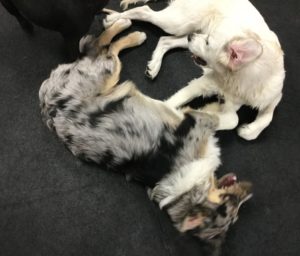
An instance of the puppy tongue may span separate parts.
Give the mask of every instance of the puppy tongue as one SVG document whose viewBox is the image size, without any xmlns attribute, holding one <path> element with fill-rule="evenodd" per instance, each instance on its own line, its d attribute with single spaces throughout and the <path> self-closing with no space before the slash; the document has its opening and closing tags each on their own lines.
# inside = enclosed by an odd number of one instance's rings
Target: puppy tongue
<svg viewBox="0 0 300 256">
<path fill-rule="evenodd" d="M 236 175 L 232 174 L 228 174 L 228 175 L 222 177 L 218 185 L 219 185 L 220 189 L 222 187 L 228 187 L 234 184 L 235 182 L 236 184 L 237 179 Z"/>
</svg>

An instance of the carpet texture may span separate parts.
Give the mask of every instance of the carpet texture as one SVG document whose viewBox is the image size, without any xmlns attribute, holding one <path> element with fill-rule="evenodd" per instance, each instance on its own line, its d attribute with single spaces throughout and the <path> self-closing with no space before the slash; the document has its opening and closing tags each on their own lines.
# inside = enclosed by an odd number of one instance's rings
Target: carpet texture
<svg viewBox="0 0 300 256">
<path fill-rule="evenodd" d="M 15 18 L 11 16 L 0 5 L 0 252 L 0 256 L 81 255 L 122 256 L 196 256 L 203 255 L 202 245 L 194 238 L 181 235 L 174 229 L 165 213 L 160 211 L 156 205 L 149 201 L 143 187 L 135 183 L 128 183 L 123 176 L 101 170 L 97 166 L 84 163 L 73 157 L 41 121 L 38 98 L 38 91 L 42 82 L 58 64 L 64 62 L 63 41 L 59 34 L 36 27 L 34 35 L 27 35 L 20 27 Z M 299 73 L 300 51 L 299 33 L 300 29 L 300 5 L 298 0 L 252 0 L 263 15 L 270 26 L 278 35 L 285 53 L 286 78 L 283 99 L 276 111 L 273 121 L 257 140 L 250 142 L 240 139 L 234 131 L 218 132 L 222 152 L 222 165 L 217 175 L 230 171 L 236 172 L 240 178 L 254 182 L 254 197 L 241 208 L 239 221 L 229 231 L 222 255 L 231 256 L 297 256 L 300 252 L 300 220 L 299 215 L 300 203 L 300 99 Z M 132 79 L 144 93 L 157 99 L 165 99 L 202 72 L 193 64 L 188 51 L 176 50 L 168 53 L 164 60 L 162 69 L 155 81 L 151 81 L 144 76 L 144 71 L 159 38 L 164 32 L 151 25 L 136 21 L 130 31 L 139 30 L 147 32 L 148 39 L 142 46 L 122 52 L 121 56 L 124 66 L 121 80 Z M 250 121 L 256 112 L 244 107 L 240 112 L 241 122 Z M 99 21 L 104 16 L 98 16 L 91 28 L 92 33 L 98 33 L 102 30 Z M 119 0 L 111 0 L 108 7 L 118 9 Z M 155 9 L 162 9 L 166 2 L 150 4 Z"/>
</svg>

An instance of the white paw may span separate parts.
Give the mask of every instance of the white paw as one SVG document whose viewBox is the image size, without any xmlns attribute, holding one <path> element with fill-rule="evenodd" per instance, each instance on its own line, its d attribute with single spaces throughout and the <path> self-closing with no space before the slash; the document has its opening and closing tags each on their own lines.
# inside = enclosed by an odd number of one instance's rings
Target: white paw
<svg viewBox="0 0 300 256">
<path fill-rule="evenodd" d="M 114 24 L 117 20 L 121 19 L 121 14 L 117 12 L 113 12 L 115 13 L 112 13 L 106 16 L 107 17 L 103 20 L 103 24 L 104 28 L 107 28 Z"/>
<path fill-rule="evenodd" d="M 244 139 L 247 140 L 253 140 L 257 138 L 260 133 L 260 131 L 259 131 L 249 124 L 244 124 L 238 128 L 238 135 Z"/>
<path fill-rule="evenodd" d="M 120 7 L 124 10 L 128 9 L 128 6 L 131 4 L 135 3 L 137 1 L 129 0 L 122 0 L 120 3 Z"/>
<path fill-rule="evenodd" d="M 147 38 L 147 37 L 146 33 L 142 32 L 138 32 L 140 31 L 136 32 L 133 33 L 136 33 L 139 41 L 139 45 L 143 43 Z"/>
<path fill-rule="evenodd" d="M 152 79 L 154 79 L 157 75 L 159 71 L 161 66 L 161 62 L 155 61 L 156 60 L 153 60 L 149 61 L 145 72 L 146 76 Z"/>
<path fill-rule="evenodd" d="M 128 9 L 128 6 L 132 4 L 136 4 L 140 2 L 147 2 L 147 0 L 122 0 L 120 4 L 120 7 L 124 10 Z"/>
<path fill-rule="evenodd" d="M 239 119 L 238 118 L 238 117 L 235 113 L 223 114 L 214 113 L 218 116 L 219 120 L 219 124 L 217 130 L 231 130 L 235 128 L 238 124 Z"/>
</svg>

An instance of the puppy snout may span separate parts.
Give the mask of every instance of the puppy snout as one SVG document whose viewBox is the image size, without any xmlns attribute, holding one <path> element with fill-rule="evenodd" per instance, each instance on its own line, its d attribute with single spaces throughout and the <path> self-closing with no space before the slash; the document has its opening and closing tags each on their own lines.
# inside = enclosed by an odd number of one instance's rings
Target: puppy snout
<svg viewBox="0 0 300 256">
<path fill-rule="evenodd" d="M 187 37 L 189 43 L 190 42 L 193 40 L 194 34 L 193 32 L 191 35 L 190 33 Z"/>
</svg>

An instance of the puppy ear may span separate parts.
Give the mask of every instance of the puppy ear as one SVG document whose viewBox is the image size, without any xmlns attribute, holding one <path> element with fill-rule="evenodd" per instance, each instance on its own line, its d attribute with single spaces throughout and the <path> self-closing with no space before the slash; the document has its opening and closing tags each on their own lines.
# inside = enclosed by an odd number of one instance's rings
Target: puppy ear
<svg viewBox="0 0 300 256">
<path fill-rule="evenodd" d="M 180 230 L 181 232 L 185 232 L 189 230 L 191 230 L 197 227 L 202 225 L 204 222 L 204 217 L 202 215 L 198 214 L 199 215 L 191 216 L 187 216 L 182 223 Z"/>
<path fill-rule="evenodd" d="M 228 66 L 231 70 L 235 71 L 239 69 L 245 64 L 251 62 L 261 55 L 261 54 L 263 50 L 262 45 L 257 41 L 251 38 L 246 38 L 248 39 L 240 39 L 234 40 L 228 45 L 227 49 L 229 57 L 229 61 Z"/>
</svg>

